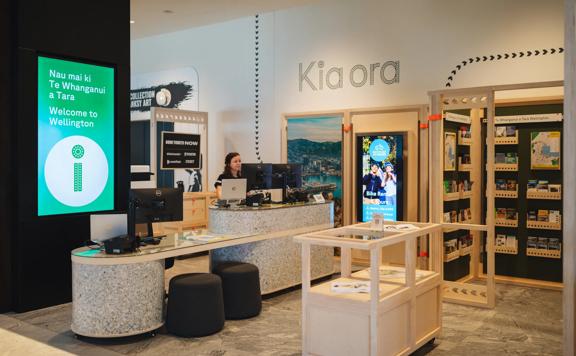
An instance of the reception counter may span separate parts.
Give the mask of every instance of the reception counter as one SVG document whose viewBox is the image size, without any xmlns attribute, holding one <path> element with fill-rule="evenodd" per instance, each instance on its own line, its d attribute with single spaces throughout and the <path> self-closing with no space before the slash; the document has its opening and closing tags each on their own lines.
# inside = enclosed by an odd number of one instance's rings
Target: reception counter
<svg viewBox="0 0 576 356">
<path fill-rule="evenodd" d="M 333 203 L 323 203 L 321 204 L 275 205 L 267 207 L 252 208 L 248 207 L 238 208 L 226 208 L 210 207 L 209 218 L 209 228 L 211 232 L 222 234 L 242 234 L 255 235 L 264 234 L 268 235 L 273 234 L 275 238 L 269 238 L 261 241 L 212 250 L 210 256 L 212 265 L 227 261 L 233 261 L 250 263 L 256 265 L 260 272 L 260 282 L 262 294 L 267 294 L 301 284 L 301 254 L 300 245 L 292 241 L 291 237 L 299 234 L 333 227 Z M 317 246 L 312 250 L 312 258 L 315 263 L 312 272 L 312 278 L 319 278 L 333 273 L 333 248 Z"/>
<path fill-rule="evenodd" d="M 261 208 L 210 209 L 210 230 L 199 230 L 167 235 L 160 244 L 141 247 L 137 252 L 120 255 L 108 255 L 101 250 L 82 247 L 71 252 L 73 301 L 71 330 L 78 335 L 103 338 L 130 336 L 149 332 L 157 329 L 163 325 L 164 295 L 164 259 L 199 252 L 210 251 L 212 264 L 228 260 L 250 262 L 259 267 L 262 291 L 265 294 L 299 284 L 301 268 L 299 246 L 293 242 L 291 237 L 298 234 L 329 228 L 333 226 L 333 205 L 329 203 L 317 204 L 307 204 Z M 332 273 L 332 248 L 319 247 L 313 258 L 319 266 L 314 276 L 318 277 Z"/>
</svg>

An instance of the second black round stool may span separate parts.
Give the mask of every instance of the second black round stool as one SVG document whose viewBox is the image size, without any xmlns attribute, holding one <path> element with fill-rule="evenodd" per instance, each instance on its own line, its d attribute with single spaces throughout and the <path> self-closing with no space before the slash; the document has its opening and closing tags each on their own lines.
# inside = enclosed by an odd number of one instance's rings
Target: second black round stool
<svg viewBox="0 0 576 356">
<path fill-rule="evenodd" d="M 224 309 L 221 278 L 216 275 L 208 273 L 191 273 L 176 276 L 170 280 L 166 322 L 166 327 L 169 333 L 183 337 L 196 337 L 210 335 L 222 330 L 225 322 L 224 315 Z"/>
<path fill-rule="evenodd" d="M 221 277 L 224 296 L 224 306 L 226 319 L 243 319 L 253 317 L 260 314 L 262 307 L 262 301 L 260 289 L 259 274 L 258 268 L 254 265 L 248 263 L 232 262 L 224 262 L 215 267 L 212 272 Z"/>
</svg>

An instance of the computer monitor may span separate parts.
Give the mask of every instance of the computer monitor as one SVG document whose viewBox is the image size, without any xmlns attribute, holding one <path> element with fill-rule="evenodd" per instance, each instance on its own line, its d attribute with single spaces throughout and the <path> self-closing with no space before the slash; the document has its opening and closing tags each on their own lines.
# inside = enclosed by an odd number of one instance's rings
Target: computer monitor
<svg viewBox="0 0 576 356">
<path fill-rule="evenodd" d="M 222 179 L 222 183 L 221 198 L 224 200 L 242 200 L 246 198 L 246 192 L 247 192 L 246 188 L 247 180 L 243 178 L 238 179 Z"/>
<path fill-rule="evenodd" d="M 287 188 L 300 188 L 302 185 L 302 164 L 272 164 L 272 189 L 282 189 L 282 202 L 289 202 Z"/>
<path fill-rule="evenodd" d="M 241 171 L 242 177 L 247 179 L 247 191 L 256 190 L 260 190 L 271 189 L 272 183 L 272 164 L 254 163 L 243 163 L 241 167 Z"/>
<path fill-rule="evenodd" d="M 183 191 L 178 188 L 149 188 L 147 189 L 134 189 L 130 190 L 130 217 L 129 228 L 134 228 L 134 224 L 147 224 L 147 236 L 152 238 L 153 234 L 152 222 L 183 221 Z"/>
<path fill-rule="evenodd" d="M 300 188 L 302 185 L 302 164 L 272 164 L 272 189 L 285 189 L 286 187 L 293 188 Z"/>
<path fill-rule="evenodd" d="M 101 243 L 109 239 L 122 235 L 126 235 L 128 231 L 127 222 L 127 214 L 95 214 L 90 216 L 90 240 L 94 242 Z"/>
</svg>

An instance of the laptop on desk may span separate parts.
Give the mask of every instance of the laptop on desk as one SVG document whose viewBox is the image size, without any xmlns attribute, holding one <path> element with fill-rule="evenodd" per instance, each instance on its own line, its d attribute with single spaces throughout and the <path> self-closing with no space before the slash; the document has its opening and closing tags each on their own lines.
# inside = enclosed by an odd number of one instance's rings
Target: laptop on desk
<svg viewBox="0 0 576 356">
<path fill-rule="evenodd" d="M 222 179 L 222 184 L 221 199 L 231 201 L 237 200 L 238 201 L 242 200 L 246 198 L 247 179 L 239 178 L 241 179 Z"/>
</svg>

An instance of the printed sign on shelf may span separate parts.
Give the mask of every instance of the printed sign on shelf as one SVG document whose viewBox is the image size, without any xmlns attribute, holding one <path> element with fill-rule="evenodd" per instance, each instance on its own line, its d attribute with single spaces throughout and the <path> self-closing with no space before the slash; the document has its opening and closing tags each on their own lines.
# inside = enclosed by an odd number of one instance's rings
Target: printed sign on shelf
<svg viewBox="0 0 576 356">
<path fill-rule="evenodd" d="M 445 119 L 448 121 L 454 122 L 458 123 L 471 124 L 471 120 L 470 116 L 463 115 L 452 113 L 446 113 L 445 115 Z"/>
<path fill-rule="evenodd" d="M 538 114 L 520 115 L 500 116 L 496 116 L 494 120 L 494 124 L 519 124 L 526 123 L 549 122 L 559 122 L 563 120 L 563 113 L 552 113 L 550 114 Z"/>
</svg>

